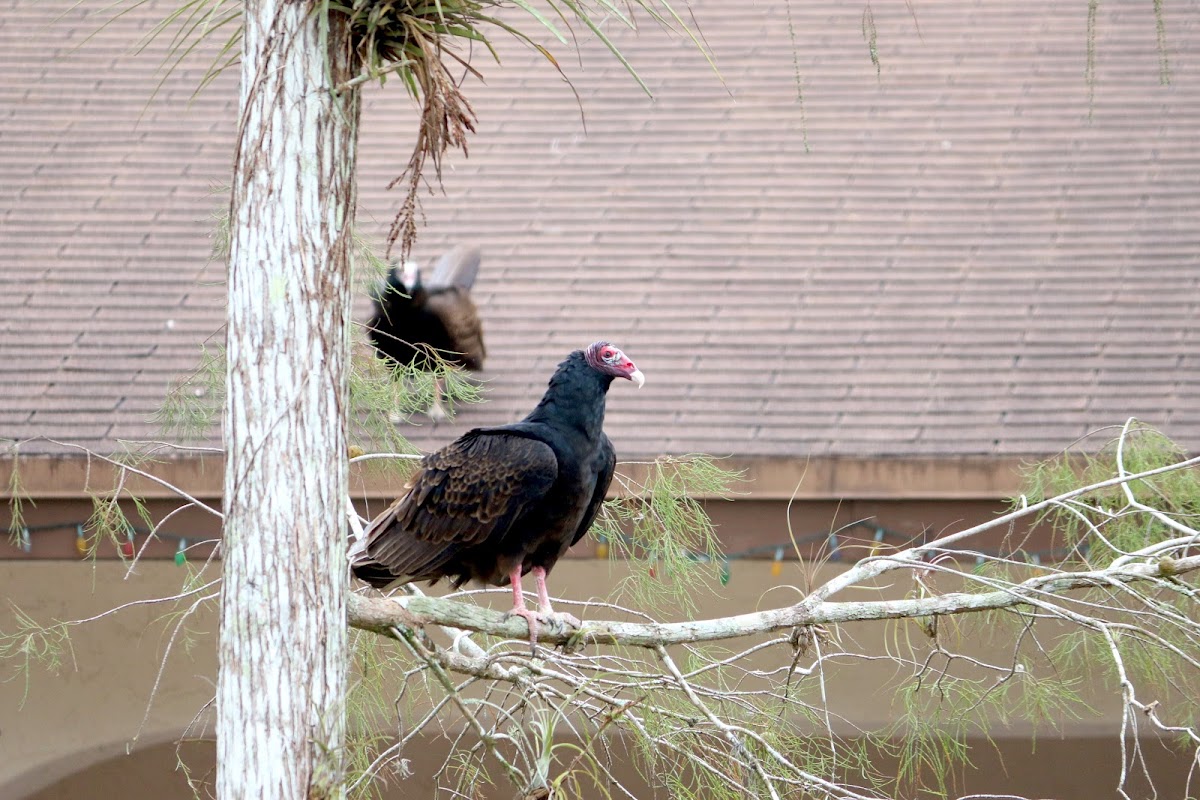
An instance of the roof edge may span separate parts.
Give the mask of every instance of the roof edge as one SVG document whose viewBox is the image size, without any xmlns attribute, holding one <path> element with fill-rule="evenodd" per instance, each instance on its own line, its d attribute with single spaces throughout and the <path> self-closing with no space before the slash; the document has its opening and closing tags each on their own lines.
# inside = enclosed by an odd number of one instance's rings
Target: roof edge
<svg viewBox="0 0 1200 800">
<path fill-rule="evenodd" d="M 847 498 L 901 500 L 1004 500 L 1020 492 L 1020 468 L 1029 458 L 977 456 L 902 457 L 825 457 L 730 457 L 717 460 L 723 468 L 742 473 L 742 479 L 731 486 L 731 499 L 770 500 L 830 500 Z M 112 464 L 93 457 L 66 454 L 60 455 L 20 455 L 17 482 L 13 483 L 14 458 L 0 459 L 0 499 L 8 501 L 18 485 L 22 496 L 34 499 L 78 499 L 113 490 L 117 471 Z M 170 487 L 179 487 L 200 500 L 215 500 L 221 497 L 223 482 L 223 458 L 216 456 L 190 456 L 158 460 L 138 467 L 159 481 L 132 474 L 123 486 L 129 492 L 150 500 L 177 497 Z M 360 464 L 351 468 L 351 484 L 356 497 L 385 498 L 395 496 L 402 484 L 396 472 Z M 619 463 L 619 471 L 636 482 L 644 482 L 650 472 L 647 462 Z"/>
</svg>

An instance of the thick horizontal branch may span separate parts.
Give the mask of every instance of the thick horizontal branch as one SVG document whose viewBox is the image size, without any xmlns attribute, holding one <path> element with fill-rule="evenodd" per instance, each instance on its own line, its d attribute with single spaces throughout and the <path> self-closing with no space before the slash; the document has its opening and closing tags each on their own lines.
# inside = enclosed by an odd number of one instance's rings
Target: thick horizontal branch
<svg viewBox="0 0 1200 800">
<path fill-rule="evenodd" d="M 1002 589 L 976 593 L 960 592 L 915 599 L 853 602 L 807 601 L 788 607 L 706 620 L 670 623 L 641 623 L 586 620 L 579 631 L 540 625 L 538 639 L 545 644 L 600 644 L 649 647 L 730 639 L 788 629 L 799 626 L 848 623 L 861 621 L 951 615 L 1033 604 L 1040 598 L 1082 588 L 1174 578 L 1200 569 L 1200 555 L 1183 558 L 1124 565 L 1119 568 L 1038 576 Z M 503 638 L 528 639 L 528 628 L 524 618 L 508 618 L 498 611 L 452 600 L 419 596 L 385 598 L 351 594 L 349 606 L 350 623 L 355 627 L 387 634 L 392 627 L 410 627 L 432 624 L 474 631 Z"/>
</svg>

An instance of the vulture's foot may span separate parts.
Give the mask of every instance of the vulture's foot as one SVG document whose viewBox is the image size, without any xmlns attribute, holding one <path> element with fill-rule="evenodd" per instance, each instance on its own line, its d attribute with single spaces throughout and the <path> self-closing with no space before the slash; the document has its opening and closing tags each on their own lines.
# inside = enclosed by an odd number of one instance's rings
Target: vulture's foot
<svg viewBox="0 0 1200 800">
<path fill-rule="evenodd" d="M 550 610 L 533 611 L 527 608 L 513 608 L 504 615 L 504 619 L 515 617 L 520 617 L 526 620 L 529 627 L 530 635 L 531 655 L 537 656 L 537 642 L 538 634 L 543 626 L 555 633 L 560 635 L 569 634 L 579 630 L 582 626 L 582 622 L 572 614 Z"/>
<path fill-rule="evenodd" d="M 531 655 L 536 656 L 536 649 L 539 620 L 541 616 L 539 613 L 522 606 L 513 608 L 504 615 L 505 620 L 514 617 L 520 617 L 526 620 L 529 628 L 529 639 L 531 647 Z"/>
<path fill-rule="evenodd" d="M 552 609 L 540 609 L 540 615 L 542 619 L 554 627 L 562 627 L 565 633 L 571 629 L 578 629 L 582 626 L 582 622 L 576 617 L 570 613 L 553 611 Z"/>
<path fill-rule="evenodd" d="M 578 618 L 569 613 L 543 609 L 540 615 L 543 622 L 556 633 L 571 636 L 568 640 L 561 645 L 561 649 L 568 654 L 576 653 L 583 649 L 583 644 L 579 637 L 575 636 L 580 630 L 583 624 Z"/>
</svg>

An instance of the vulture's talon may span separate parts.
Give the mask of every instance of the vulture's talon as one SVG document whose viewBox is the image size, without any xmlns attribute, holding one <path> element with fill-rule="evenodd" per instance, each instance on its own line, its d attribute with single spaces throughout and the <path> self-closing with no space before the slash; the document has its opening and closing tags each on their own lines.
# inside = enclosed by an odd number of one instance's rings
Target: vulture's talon
<svg viewBox="0 0 1200 800">
<path fill-rule="evenodd" d="M 514 608 L 504 614 L 503 619 L 506 621 L 514 617 L 520 617 L 526 620 L 529 630 L 529 639 L 531 647 L 531 654 L 536 656 L 536 649 L 539 621 L 542 617 L 539 613 L 527 608 Z"/>
<path fill-rule="evenodd" d="M 543 609 L 540 613 L 542 619 L 561 629 L 561 633 L 566 633 L 572 629 L 577 629 L 581 628 L 583 623 L 576 617 L 569 613 Z"/>
</svg>

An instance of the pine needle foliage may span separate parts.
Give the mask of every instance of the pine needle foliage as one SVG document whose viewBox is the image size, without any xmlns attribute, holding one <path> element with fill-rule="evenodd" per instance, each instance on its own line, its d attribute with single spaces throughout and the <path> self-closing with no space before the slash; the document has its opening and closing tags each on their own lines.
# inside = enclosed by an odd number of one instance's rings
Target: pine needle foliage
<svg viewBox="0 0 1200 800">
<path fill-rule="evenodd" d="M 350 800 L 368 800 L 381 796 L 383 780 L 361 780 L 394 738 L 389 732 L 395 729 L 396 722 L 393 710 L 399 706 L 400 699 L 389 695 L 386 689 L 390 676 L 401 673 L 411 665 L 397 655 L 394 648 L 378 647 L 378 637 L 354 630 L 350 631 L 351 683 L 346 699 L 347 727 L 345 742 L 347 758 L 347 786 L 354 787 L 349 793 Z M 392 771 L 403 777 L 405 760 L 398 757 Z"/>
<path fill-rule="evenodd" d="M 1017 720 L 1057 731 L 1065 720 L 1078 718 L 1087 707 L 1079 693 L 1084 682 L 1077 673 L 1053 673 L 1048 677 L 1039 677 L 1029 670 L 1018 669 L 999 680 L 990 675 L 973 674 L 966 668 L 950 668 L 907 677 L 892 691 L 899 709 L 893 723 L 867 737 L 871 747 L 896 760 L 895 774 L 889 776 L 865 763 L 860 765 L 861 774 L 870 778 L 873 785 L 895 796 L 951 797 L 958 774 L 971 765 L 968 738 L 975 737 L 987 740 L 992 725 L 1008 726 Z"/>
<path fill-rule="evenodd" d="M 95 494 L 92 498 L 92 513 L 84 528 L 88 533 L 85 539 L 87 543 L 87 557 L 94 560 L 101 541 L 122 542 L 132 538 L 135 528 L 120 506 L 117 495 L 103 497 Z"/>
<path fill-rule="evenodd" d="M 619 487 L 619 496 L 605 502 L 591 535 L 607 545 L 609 558 L 637 560 L 646 564 L 646 569 L 618 584 L 615 598 L 627 597 L 642 607 L 653 609 L 669 606 L 690 610 L 695 609 L 694 594 L 706 577 L 710 588 L 726 567 L 717 532 L 698 497 L 728 497 L 732 483 L 740 479 L 740 473 L 723 468 L 717 459 L 693 455 L 682 457 L 661 457 L 652 462 L 630 462 L 629 466 L 646 468 L 647 479 L 640 483 L 619 473 L 613 482 Z"/>
<path fill-rule="evenodd" d="M 663 647 L 588 646 L 585 652 L 540 652 L 531 659 L 528 643 L 437 628 L 392 630 L 401 641 L 355 630 L 352 636 L 354 675 L 348 697 L 347 784 L 349 797 L 369 798 L 405 779 L 424 738 L 446 736 L 452 752 L 433 776 L 445 798 L 509 795 L 562 797 L 636 797 L 612 773 L 614 762 L 632 763 L 648 785 L 675 799 L 843 796 L 937 798 L 956 795 L 978 744 L 999 728 L 1021 722 L 1039 734 L 1070 719 L 1095 714 L 1086 701 L 1098 691 L 1129 700 L 1122 719 L 1161 720 L 1173 745 L 1196 751 L 1198 680 L 1195 574 L 1159 573 L 1152 581 L 1100 583 L 1067 592 L 1029 590 L 1021 582 L 1111 566 L 1129 553 L 1096 556 L 1091 550 L 1116 536 L 1117 517 L 1141 517 L 1143 534 L 1128 541 L 1153 548 L 1165 541 L 1165 529 L 1145 536 L 1146 519 L 1169 530 L 1167 520 L 1193 522 L 1195 479 L 1182 469 L 1132 481 L 1129 490 L 1100 488 L 1053 507 L 1043 524 L 1069 526 L 1091 513 L 1090 523 L 1075 526 L 1073 561 L 1030 565 L 992 555 L 979 571 L 952 558 L 911 562 L 912 598 L 1000 591 L 1035 599 L 1038 605 L 877 621 L 878 645 L 861 640 L 870 629 L 844 622 L 756 636 Z M 711 569 L 721 556 L 699 497 L 721 496 L 733 478 L 712 459 L 692 458 L 623 466 L 620 494 L 606 511 L 610 550 L 638 559 L 652 552 L 662 567 Z M 1158 434 L 1130 423 L 1116 446 L 1031 468 L 1032 482 L 1024 503 L 1064 486 L 1178 461 L 1182 452 Z M 68 627 L 88 620 L 40 625 L 18 609 L 0 637 L 0 656 L 28 679 L 30 668 L 56 667 L 70 654 Z M 853 731 L 844 716 L 845 687 L 827 687 L 864 664 L 882 659 L 893 665 L 893 679 L 873 688 L 892 704 L 891 724 L 872 731 Z M 165 650 L 190 647 L 197 634 L 187 623 L 197 608 L 215 601 L 217 588 L 193 572 L 164 620 Z M 96 499 L 95 534 L 117 536 L 146 516 L 120 480 Z M 1194 526 L 1170 542 L 1172 558 L 1189 559 L 1195 548 Z M 1006 644 L 982 652 L 974 645 L 986 635 Z M 700 572 L 681 582 L 696 592 Z M 1155 564 L 1159 550 L 1137 557 Z M 625 612 L 647 617 L 642 606 Z M 1135 767 L 1136 751 L 1124 763 Z"/>
<path fill-rule="evenodd" d="M 71 647 L 68 624 L 60 622 L 46 624 L 38 622 L 10 600 L 9 604 L 14 631 L 0 631 L 0 663 L 9 663 L 14 671 L 3 680 L 21 679 L 24 685 L 21 705 L 27 700 L 32 670 L 41 669 L 57 675 L 67 655 L 74 661 L 74 653 Z"/>
<path fill-rule="evenodd" d="M 207 342 L 201 344 L 197 365 L 190 374 L 173 380 L 152 419 L 166 435 L 177 437 L 183 442 L 203 441 L 211 435 L 216 426 L 222 411 L 225 393 L 226 358 L 224 344 Z"/>
<path fill-rule="evenodd" d="M 1164 519 L 1144 511 L 1150 508 L 1189 527 L 1200 523 L 1200 469 L 1192 467 L 1100 489 L 1050 508 L 1038 520 L 1051 525 L 1081 562 L 1093 568 L 1104 568 L 1122 555 L 1179 535 Z M 1188 457 L 1185 451 L 1156 429 L 1133 421 L 1118 436 L 1104 442 L 1093 453 L 1081 449 L 1026 467 L 1024 477 L 1026 490 L 1013 508 L 1023 503 L 1034 504 L 1081 486 L 1100 482 L 1122 473 L 1134 474 L 1178 463 Z"/>
<path fill-rule="evenodd" d="M 21 536 L 25 525 L 24 509 L 26 504 L 36 507 L 35 503 L 25 490 L 21 477 L 20 452 L 18 443 L 12 442 L 8 448 L 11 454 L 9 483 L 8 487 L 10 519 L 8 526 L 10 544 L 19 545 Z"/>
<path fill-rule="evenodd" d="M 1084 77 L 1088 98 L 1088 115 L 1090 121 L 1093 116 L 1096 85 L 1098 13 L 1100 8 L 1100 0 L 1088 0 L 1085 33 L 1086 49 Z M 1154 0 L 1152 9 L 1156 33 L 1156 43 L 1159 61 L 1158 68 L 1160 85 L 1169 85 L 1171 81 L 1171 73 L 1164 4 L 1162 0 Z"/>
<path fill-rule="evenodd" d="M 416 417 L 431 406 L 439 380 L 443 391 L 443 404 L 451 413 L 456 405 L 482 402 L 484 389 L 461 369 L 438 358 L 430 372 L 412 365 L 399 365 L 377 357 L 363 335 L 356 345 L 348 380 L 352 427 L 351 439 L 356 446 L 401 453 L 417 452 L 404 436 L 402 421 L 420 422 Z M 154 419 L 164 433 L 186 442 L 207 440 L 216 430 L 224 402 L 226 365 L 224 346 L 206 344 L 201 346 L 199 364 L 190 374 L 173 382 Z"/>
</svg>

